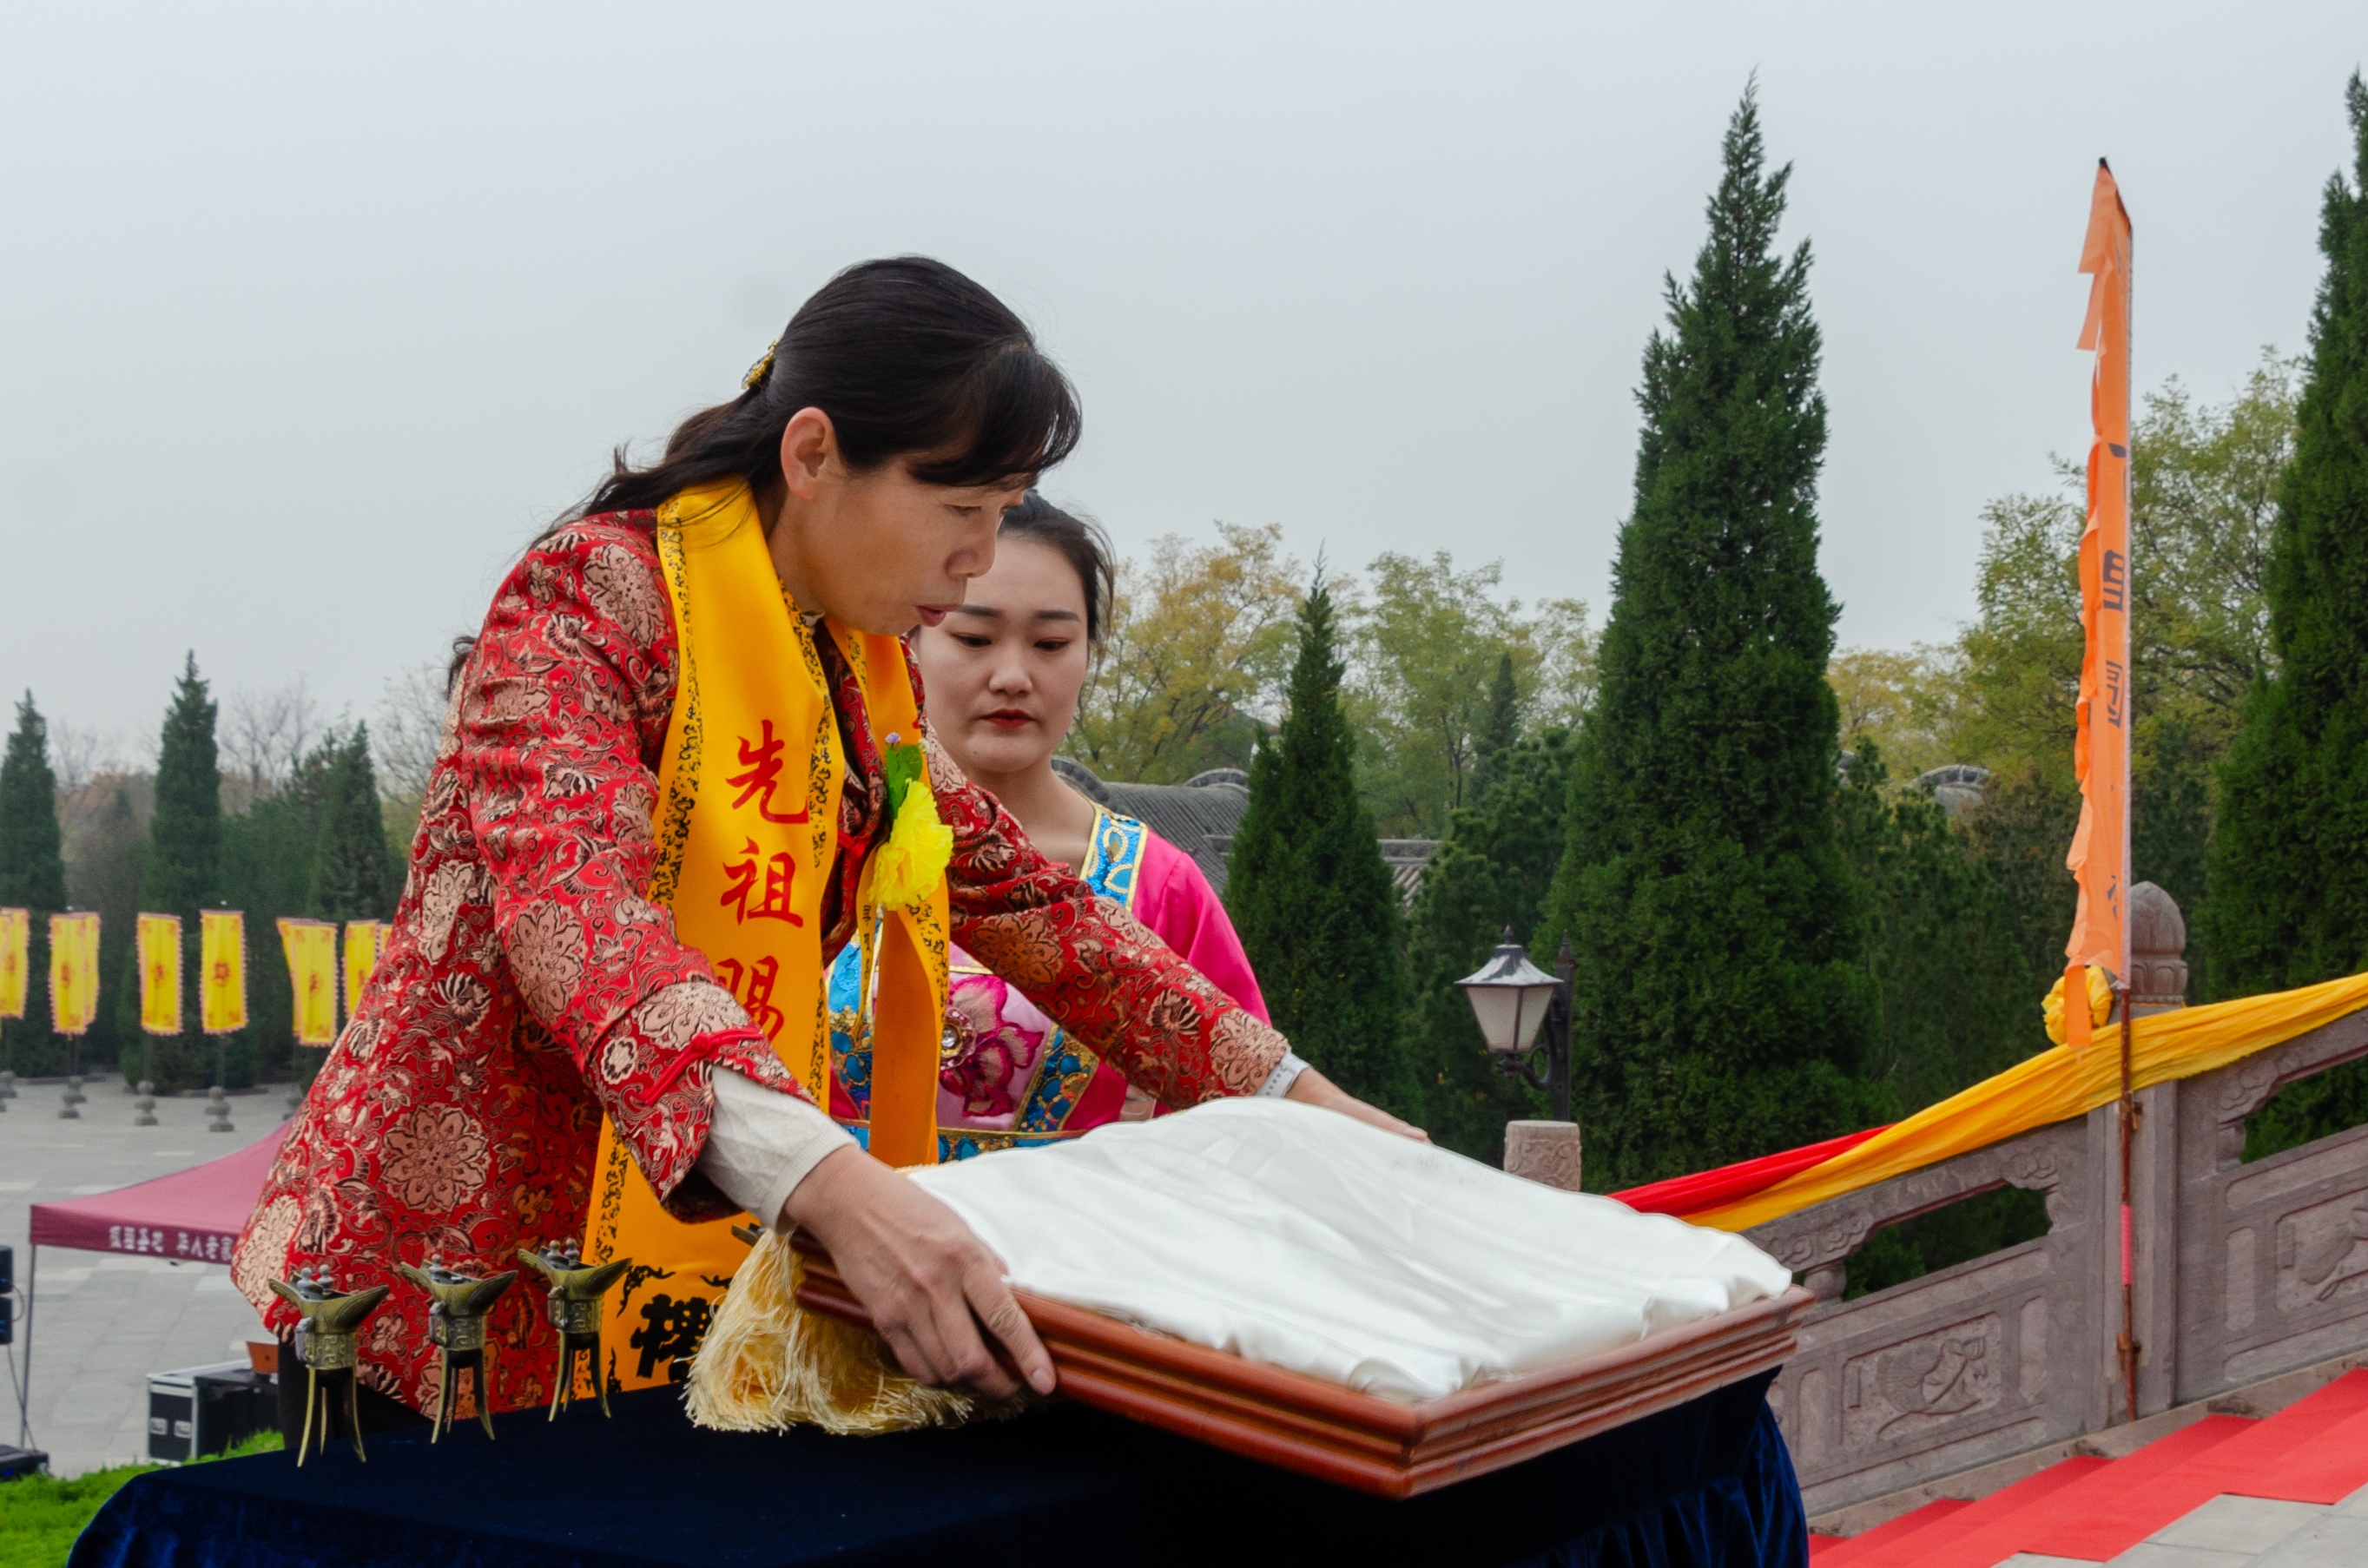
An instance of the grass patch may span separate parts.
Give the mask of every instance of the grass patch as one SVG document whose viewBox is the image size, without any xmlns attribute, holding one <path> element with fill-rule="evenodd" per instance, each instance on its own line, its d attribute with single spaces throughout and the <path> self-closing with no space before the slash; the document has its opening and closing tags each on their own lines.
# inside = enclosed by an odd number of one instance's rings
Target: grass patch
<svg viewBox="0 0 2368 1568">
<path fill-rule="evenodd" d="M 109 1497 L 133 1477 L 163 1466 L 142 1463 L 106 1469 L 63 1480 L 46 1475 L 35 1475 L 0 1483 L 0 1568 L 63 1568 L 75 1538 Z M 284 1444 L 277 1430 L 254 1435 L 219 1458 L 227 1458 L 280 1449 Z"/>
</svg>

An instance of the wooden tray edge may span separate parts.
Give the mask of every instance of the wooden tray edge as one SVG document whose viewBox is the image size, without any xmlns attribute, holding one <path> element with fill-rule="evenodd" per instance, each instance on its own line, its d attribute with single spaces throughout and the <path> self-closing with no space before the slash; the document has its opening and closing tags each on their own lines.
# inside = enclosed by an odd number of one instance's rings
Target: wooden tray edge
<svg viewBox="0 0 2368 1568">
<path fill-rule="evenodd" d="M 1816 1300 L 1797 1285 L 1780 1295 L 1626 1346 L 1412 1406 L 1167 1337 L 1068 1304 L 1015 1291 L 1053 1358 L 1064 1392 L 1082 1402 L 1236 1453 L 1379 1495 L 1405 1498 L 1538 1456 L 1781 1365 L 1797 1346 L 1797 1323 Z M 871 1320 L 820 1248 L 801 1241 L 806 1273 L 798 1299 L 812 1309 L 868 1327 Z M 1525 1419 L 1558 1405 L 1565 1412 L 1538 1422 Z"/>
</svg>

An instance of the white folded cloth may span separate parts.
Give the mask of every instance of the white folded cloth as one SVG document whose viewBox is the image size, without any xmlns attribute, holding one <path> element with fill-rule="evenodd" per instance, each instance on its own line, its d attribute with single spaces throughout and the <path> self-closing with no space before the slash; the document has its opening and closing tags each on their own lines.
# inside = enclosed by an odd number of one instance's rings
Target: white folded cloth
<svg viewBox="0 0 2368 1568">
<path fill-rule="evenodd" d="M 1197 1344 L 1411 1403 L 1618 1346 L 1782 1292 L 1792 1277 L 1780 1262 L 1737 1236 L 1633 1210 L 1611 1199 L 1556 1190 L 1294 1100 L 1253 1097 L 1224 1100 L 1150 1121 L 1109 1124 L 1061 1146 L 1005 1151 L 909 1174 L 956 1210 L 1005 1261 L 1011 1285 Z"/>
</svg>

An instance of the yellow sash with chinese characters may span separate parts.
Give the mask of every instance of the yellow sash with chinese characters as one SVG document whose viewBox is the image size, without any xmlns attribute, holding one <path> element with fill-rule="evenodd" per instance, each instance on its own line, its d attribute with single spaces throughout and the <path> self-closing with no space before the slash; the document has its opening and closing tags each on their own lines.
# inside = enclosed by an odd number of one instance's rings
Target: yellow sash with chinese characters
<svg viewBox="0 0 2368 1568">
<path fill-rule="evenodd" d="M 670 905 L 678 939 L 700 949 L 817 1104 L 827 1107 L 829 1057 L 821 905 L 835 863 L 846 757 L 814 632 L 780 585 L 748 488 L 737 483 L 685 491 L 658 509 L 656 542 L 678 633 L 677 690 L 661 767 L 651 899 Z M 874 999 L 875 1091 L 871 1153 L 899 1166 L 934 1161 L 938 1058 L 946 1005 L 948 908 L 941 827 L 925 778 L 906 788 L 887 840 L 874 850 L 859 886 L 857 923 Z M 612 1124 L 603 1119 L 585 1245 L 587 1257 L 632 1259 L 634 1266 L 604 1302 L 602 1375 L 627 1390 L 683 1378 L 718 1297 L 748 1251 L 724 1221 L 686 1225 L 666 1214 Z M 884 754 L 920 742 L 917 705 L 899 641 L 825 622 L 860 688 L 866 723 Z M 936 853 L 909 853 L 916 832 Z M 907 774 L 917 751 L 901 754 Z"/>
</svg>

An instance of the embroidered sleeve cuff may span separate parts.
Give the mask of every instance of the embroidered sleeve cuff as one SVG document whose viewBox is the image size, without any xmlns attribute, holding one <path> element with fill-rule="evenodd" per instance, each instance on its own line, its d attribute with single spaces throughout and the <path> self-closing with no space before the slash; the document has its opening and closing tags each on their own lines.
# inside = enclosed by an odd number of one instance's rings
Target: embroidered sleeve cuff
<svg viewBox="0 0 2368 1568">
<path fill-rule="evenodd" d="M 718 1065 L 712 1074 L 714 1113 L 698 1168 L 722 1192 L 768 1227 L 775 1227 L 791 1193 L 824 1157 L 853 1142 L 853 1137 L 808 1100 L 757 1085 L 733 1067 Z"/>
<path fill-rule="evenodd" d="M 1279 1097 L 1286 1094 L 1301 1074 L 1308 1068 L 1309 1063 L 1287 1050 L 1282 1058 L 1256 1092 L 1258 1096 Z"/>
</svg>

